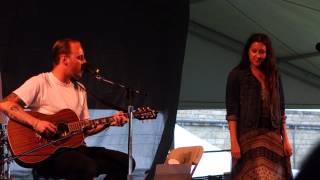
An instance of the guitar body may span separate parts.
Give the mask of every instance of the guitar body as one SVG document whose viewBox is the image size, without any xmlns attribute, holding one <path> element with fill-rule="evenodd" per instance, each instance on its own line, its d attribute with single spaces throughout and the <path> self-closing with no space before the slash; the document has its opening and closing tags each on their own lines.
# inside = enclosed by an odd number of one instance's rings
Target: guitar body
<svg viewBox="0 0 320 180">
<path fill-rule="evenodd" d="M 57 149 L 64 147 L 74 148 L 80 146 L 84 141 L 84 135 L 82 132 L 64 139 L 60 141 L 54 142 L 53 144 L 46 146 L 48 143 L 61 138 L 62 137 L 54 138 L 55 137 L 47 138 L 40 135 L 33 130 L 32 127 L 25 125 L 13 120 L 9 120 L 7 127 L 8 136 L 8 140 L 10 147 L 12 155 L 17 156 L 22 155 L 15 160 L 20 165 L 26 167 L 30 167 L 46 159 L 54 153 Z M 76 114 L 72 110 L 66 109 L 52 115 L 45 115 L 40 113 L 34 112 L 26 112 L 37 118 L 51 122 L 57 126 L 63 124 L 78 122 L 79 120 Z M 47 147 L 39 148 L 43 146 Z"/>
<path fill-rule="evenodd" d="M 92 128 L 99 124 L 112 126 L 114 125 L 121 126 L 129 121 L 120 119 L 118 122 L 111 117 L 105 117 L 89 121 L 79 120 L 76 114 L 71 109 L 64 109 L 53 115 L 47 115 L 36 112 L 27 112 L 32 116 L 52 123 L 57 126 L 57 131 L 55 135 L 50 137 L 36 133 L 31 126 L 25 125 L 14 120 L 9 120 L 7 127 L 8 141 L 12 155 L 17 158 L 15 159 L 18 164 L 25 167 L 31 167 L 42 161 L 44 161 L 60 148 L 66 147 L 69 148 L 74 148 L 78 147 L 84 143 L 84 137 L 83 128 Z M 143 107 L 134 112 L 133 111 L 133 116 L 139 120 L 150 119 L 155 119 L 158 113 L 148 107 Z"/>
</svg>

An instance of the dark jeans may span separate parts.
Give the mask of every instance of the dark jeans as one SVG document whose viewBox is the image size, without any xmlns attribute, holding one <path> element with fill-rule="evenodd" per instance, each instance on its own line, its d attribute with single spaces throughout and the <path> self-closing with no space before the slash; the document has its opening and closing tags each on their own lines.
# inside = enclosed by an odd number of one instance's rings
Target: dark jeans
<svg viewBox="0 0 320 180">
<path fill-rule="evenodd" d="M 106 179 L 126 180 L 128 171 L 128 155 L 124 153 L 117 151 L 106 149 L 102 147 L 91 147 L 82 146 L 72 149 L 68 148 L 64 148 L 59 150 L 53 155 L 48 159 L 41 163 L 36 167 L 36 171 L 41 175 L 59 178 L 65 178 L 69 180 L 91 180 L 95 177 L 101 174 L 107 174 Z M 135 166 L 135 161 L 133 159 L 133 170 Z"/>
</svg>

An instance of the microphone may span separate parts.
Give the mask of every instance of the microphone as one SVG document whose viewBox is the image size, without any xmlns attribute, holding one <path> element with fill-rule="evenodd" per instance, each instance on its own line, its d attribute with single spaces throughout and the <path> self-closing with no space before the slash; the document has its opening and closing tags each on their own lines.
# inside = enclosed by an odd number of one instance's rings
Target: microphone
<svg viewBox="0 0 320 180">
<path fill-rule="evenodd" d="M 320 53 L 320 42 L 318 42 L 315 47 L 317 51 L 319 51 Z"/>
<path fill-rule="evenodd" d="M 87 73 L 93 75 L 98 75 L 100 73 L 100 69 L 94 67 L 90 64 L 88 63 L 84 63 L 83 65 L 82 63 L 81 70 L 85 73 Z"/>
</svg>

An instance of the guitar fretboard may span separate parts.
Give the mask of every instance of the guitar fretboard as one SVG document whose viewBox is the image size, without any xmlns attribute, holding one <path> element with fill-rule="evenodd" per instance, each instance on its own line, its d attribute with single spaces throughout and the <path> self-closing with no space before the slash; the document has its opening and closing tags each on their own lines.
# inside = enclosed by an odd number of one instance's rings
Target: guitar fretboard
<svg viewBox="0 0 320 180">
<path fill-rule="evenodd" d="M 112 117 L 104 117 L 106 118 L 101 118 L 93 120 L 81 120 L 77 122 L 68 123 L 68 128 L 70 132 L 73 132 L 81 130 L 85 128 L 93 128 L 100 124 L 110 124 L 112 121 Z"/>
</svg>

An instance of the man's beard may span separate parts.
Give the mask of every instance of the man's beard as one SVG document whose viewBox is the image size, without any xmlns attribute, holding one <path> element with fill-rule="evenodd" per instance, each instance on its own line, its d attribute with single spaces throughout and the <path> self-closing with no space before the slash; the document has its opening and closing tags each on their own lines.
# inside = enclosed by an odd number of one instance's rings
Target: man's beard
<svg viewBox="0 0 320 180">
<path fill-rule="evenodd" d="M 73 74 L 72 78 L 71 76 L 71 80 L 78 81 L 80 80 L 82 76 L 82 72 L 78 73 Z"/>
</svg>

